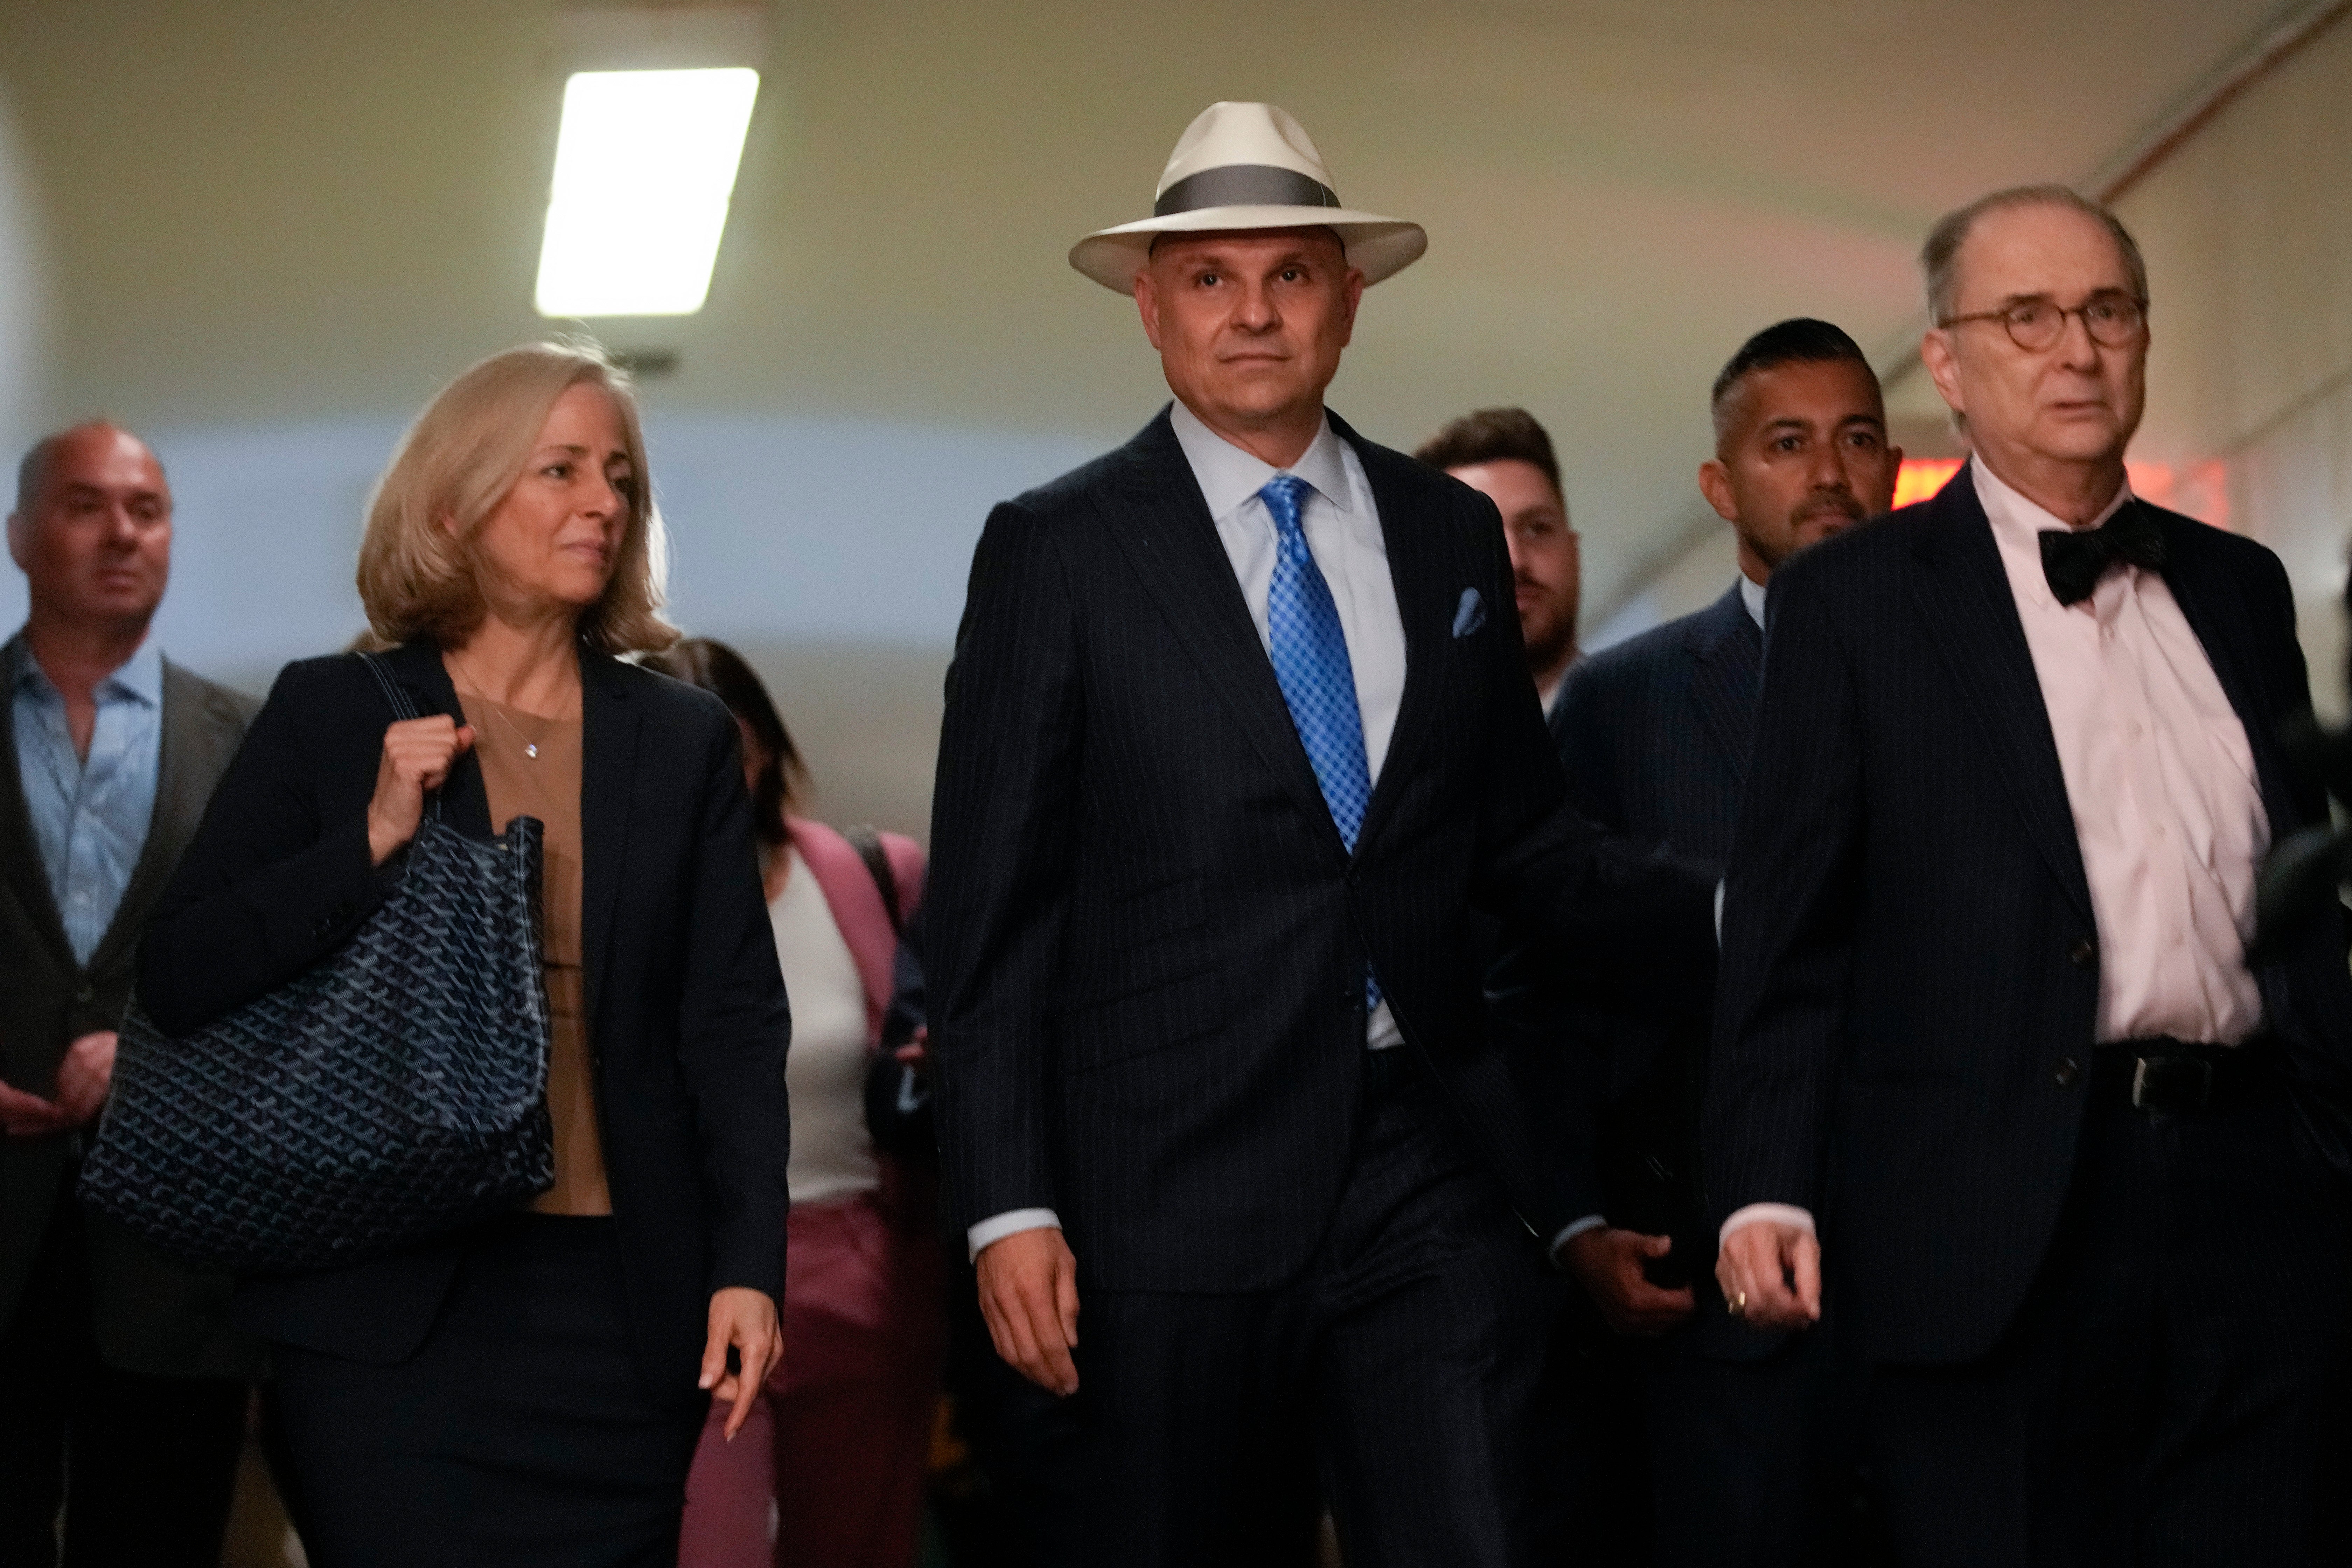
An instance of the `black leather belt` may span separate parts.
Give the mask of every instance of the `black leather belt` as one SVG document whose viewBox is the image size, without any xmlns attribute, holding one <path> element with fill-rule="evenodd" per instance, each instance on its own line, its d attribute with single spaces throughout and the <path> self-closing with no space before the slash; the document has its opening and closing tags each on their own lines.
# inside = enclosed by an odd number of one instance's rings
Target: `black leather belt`
<svg viewBox="0 0 2352 1568">
<path fill-rule="evenodd" d="M 2193 1114 L 2223 1109 L 2249 1099 L 2261 1089 L 2277 1081 L 2276 1045 L 2265 1035 L 2231 1047 L 2193 1043 L 2163 1037 L 2126 1041 L 2099 1047 L 2095 1055 L 2095 1092 L 2123 1096 L 2132 1107 L 2152 1113 Z"/>
</svg>

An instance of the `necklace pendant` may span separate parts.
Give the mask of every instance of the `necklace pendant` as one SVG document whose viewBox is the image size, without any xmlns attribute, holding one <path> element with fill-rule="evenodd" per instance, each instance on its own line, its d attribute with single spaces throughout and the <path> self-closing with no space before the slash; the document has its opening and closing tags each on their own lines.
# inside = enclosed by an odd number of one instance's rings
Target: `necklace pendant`
<svg viewBox="0 0 2352 1568">
<path fill-rule="evenodd" d="M 539 749 L 535 743 L 526 743 L 524 749 L 527 758 L 535 760 L 539 753 Z"/>
</svg>

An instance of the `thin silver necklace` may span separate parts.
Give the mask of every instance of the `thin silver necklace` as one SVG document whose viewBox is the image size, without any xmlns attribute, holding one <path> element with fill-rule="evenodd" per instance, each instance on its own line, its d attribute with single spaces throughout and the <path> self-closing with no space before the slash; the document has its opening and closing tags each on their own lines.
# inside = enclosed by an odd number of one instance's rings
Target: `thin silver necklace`
<svg viewBox="0 0 2352 1568">
<path fill-rule="evenodd" d="M 539 754 L 539 747 L 520 731 L 506 715 L 501 706 L 481 690 L 481 683 L 472 681 L 468 673 L 467 680 L 494 715 L 518 740 L 527 759 L 535 761 Z"/>
</svg>

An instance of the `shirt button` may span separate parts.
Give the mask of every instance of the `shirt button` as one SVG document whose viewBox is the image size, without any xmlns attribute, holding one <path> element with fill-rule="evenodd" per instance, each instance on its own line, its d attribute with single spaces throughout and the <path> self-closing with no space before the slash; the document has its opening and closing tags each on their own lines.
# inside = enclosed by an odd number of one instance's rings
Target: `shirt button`
<svg viewBox="0 0 2352 1568">
<path fill-rule="evenodd" d="M 2127 732 L 2132 739 L 2139 739 L 2144 732 L 2143 725 L 2137 721 L 2133 721 L 2128 726 Z"/>
<path fill-rule="evenodd" d="M 2079 938 L 2068 947 L 2066 955 L 2070 963 L 2079 968 L 2087 968 L 2093 963 L 2096 956 L 2095 945 L 2087 938 Z"/>
<path fill-rule="evenodd" d="M 2053 1082 L 2062 1089 L 2071 1089 L 2080 1083 L 2083 1076 L 2081 1065 L 2077 1059 L 2070 1058 L 2062 1060 L 2053 1073 Z"/>
</svg>

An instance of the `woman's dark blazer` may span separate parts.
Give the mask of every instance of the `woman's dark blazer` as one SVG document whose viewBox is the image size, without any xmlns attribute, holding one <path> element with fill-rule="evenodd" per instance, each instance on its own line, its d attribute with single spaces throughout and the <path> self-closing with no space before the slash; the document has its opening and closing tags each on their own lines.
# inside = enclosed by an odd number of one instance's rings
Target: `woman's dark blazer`
<svg viewBox="0 0 2352 1568">
<path fill-rule="evenodd" d="M 583 933 L 587 1021 L 628 1310 L 640 1362 L 656 1395 L 694 1399 L 711 1290 L 740 1285 L 782 1299 L 789 1126 L 782 1071 L 791 1023 L 761 887 L 735 724 L 715 697 L 583 647 Z M 163 898 L 142 946 L 139 995 L 165 1033 L 184 1034 L 301 973 L 349 938 L 397 883 L 403 857 L 371 867 L 365 820 L 391 712 L 374 679 L 354 656 L 296 662 L 282 672 Z M 458 1237 L 322 1273 L 250 1279 L 240 1287 L 237 1310 L 247 1326 L 269 1340 L 389 1365 L 416 1350 L 446 1293 L 464 1244 Z M 421 711 L 461 712 L 436 647 L 416 641 L 386 656 Z M 445 820 L 469 836 L 490 834 L 481 770 L 470 752 L 459 758 L 443 792 Z"/>
</svg>

